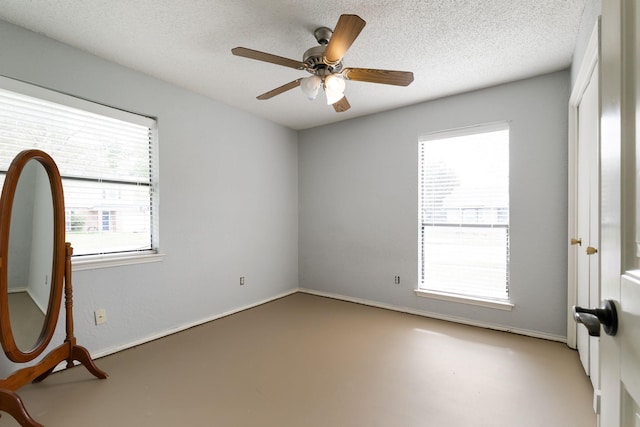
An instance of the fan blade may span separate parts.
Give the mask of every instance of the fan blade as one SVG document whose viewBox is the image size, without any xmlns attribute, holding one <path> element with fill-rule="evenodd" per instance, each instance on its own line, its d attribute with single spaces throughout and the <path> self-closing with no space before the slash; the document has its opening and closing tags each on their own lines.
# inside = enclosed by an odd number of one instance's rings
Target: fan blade
<svg viewBox="0 0 640 427">
<path fill-rule="evenodd" d="M 333 104 L 334 110 L 339 113 L 341 112 L 345 112 L 346 111 L 351 107 L 346 97 L 346 96 L 340 100 Z"/>
<path fill-rule="evenodd" d="M 366 22 L 357 15 L 349 15 L 345 14 L 340 16 L 337 24 L 324 53 L 324 60 L 329 65 L 333 65 L 338 64 L 366 24 Z"/>
<path fill-rule="evenodd" d="M 304 70 L 308 68 L 307 64 L 303 63 L 303 62 L 275 55 L 263 52 L 242 47 L 236 47 L 231 50 L 233 55 L 244 57 L 283 66 L 300 70 Z"/>
<path fill-rule="evenodd" d="M 345 68 L 342 72 L 343 77 L 347 80 L 361 81 L 365 82 L 387 84 L 391 85 L 408 86 L 414 79 L 412 72 L 374 69 L 356 68 Z"/>
<path fill-rule="evenodd" d="M 263 94 L 258 96 L 257 99 L 262 100 L 266 100 L 296 87 L 300 86 L 300 82 L 302 78 L 295 80 Z"/>
</svg>

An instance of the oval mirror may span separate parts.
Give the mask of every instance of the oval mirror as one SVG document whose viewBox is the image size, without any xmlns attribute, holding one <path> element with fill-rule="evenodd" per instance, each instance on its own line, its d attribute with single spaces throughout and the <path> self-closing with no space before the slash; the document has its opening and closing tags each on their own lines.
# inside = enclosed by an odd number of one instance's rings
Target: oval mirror
<svg viewBox="0 0 640 427">
<path fill-rule="evenodd" d="M 50 341 L 57 322 L 61 300 L 64 271 L 64 258 L 58 255 L 64 253 L 64 207 L 61 183 L 58 170 L 50 156 L 40 150 L 28 150 L 19 154 L 12 163 L 7 173 L 0 201 L 0 262 L 2 262 L 0 274 L 0 341 L 7 356 L 14 362 L 26 362 L 32 360 L 42 353 Z"/>
</svg>

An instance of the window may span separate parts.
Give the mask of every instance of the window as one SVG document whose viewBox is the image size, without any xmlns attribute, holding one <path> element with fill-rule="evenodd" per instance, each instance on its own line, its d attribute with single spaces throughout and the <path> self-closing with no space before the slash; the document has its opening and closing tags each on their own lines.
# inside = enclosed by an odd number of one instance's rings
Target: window
<svg viewBox="0 0 640 427">
<path fill-rule="evenodd" d="M 420 255 L 419 290 L 439 295 L 481 300 L 508 301 L 509 272 L 509 132 L 507 124 L 492 124 L 454 131 L 432 134 L 422 137 L 419 142 L 420 231 L 419 244 Z"/>
<path fill-rule="evenodd" d="M 156 206 L 154 149 L 156 129 L 155 120 L 72 97 L 9 79 L 0 78 L 0 177 L 2 181 L 14 156 L 22 150 L 36 148 L 45 151 L 56 161 L 62 178 L 66 212 L 66 238 L 74 247 L 74 257 L 145 254 L 154 253 L 157 246 L 156 224 L 157 220 Z"/>
</svg>

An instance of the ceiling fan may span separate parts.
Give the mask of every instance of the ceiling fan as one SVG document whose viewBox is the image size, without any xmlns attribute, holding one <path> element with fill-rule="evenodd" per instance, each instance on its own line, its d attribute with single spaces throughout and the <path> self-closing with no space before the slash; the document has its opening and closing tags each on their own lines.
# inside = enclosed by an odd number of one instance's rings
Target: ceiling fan
<svg viewBox="0 0 640 427">
<path fill-rule="evenodd" d="M 408 86 L 413 80 L 413 72 L 360 68 L 343 68 L 342 60 L 345 54 L 366 24 L 359 16 L 350 14 L 342 14 L 334 30 L 324 27 L 317 28 L 313 33 L 320 46 L 316 46 L 309 49 L 304 53 L 302 62 L 295 60 L 263 52 L 242 47 L 231 49 L 234 55 L 271 63 L 300 70 L 305 70 L 312 74 L 310 77 L 300 78 L 258 96 L 258 100 L 266 100 L 299 86 L 309 99 L 315 99 L 320 89 L 324 90 L 328 105 L 333 105 L 335 112 L 344 112 L 351 107 L 344 94 L 345 86 L 345 80 L 349 80 L 403 86 Z"/>
</svg>

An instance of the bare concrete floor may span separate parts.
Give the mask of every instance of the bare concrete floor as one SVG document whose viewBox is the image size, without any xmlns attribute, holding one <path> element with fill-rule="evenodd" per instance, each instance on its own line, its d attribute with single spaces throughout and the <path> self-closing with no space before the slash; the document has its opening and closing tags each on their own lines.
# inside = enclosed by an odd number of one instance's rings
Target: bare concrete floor
<svg viewBox="0 0 640 427">
<path fill-rule="evenodd" d="M 97 365 L 111 376 L 106 380 L 96 380 L 82 366 L 54 374 L 43 383 L 25 387 L 19 391 L 31 416 L 48 427 L 183 426 L 297 426 L 388 426 L 595 427 L 591 384 L 582 370 L 577 354 L 564 344 L 455 324 L 300 293 L 162 339 L 97 360 Z M 0 426 L 17 426 L 12 418 L 3 414 Z"/>
</svg>

